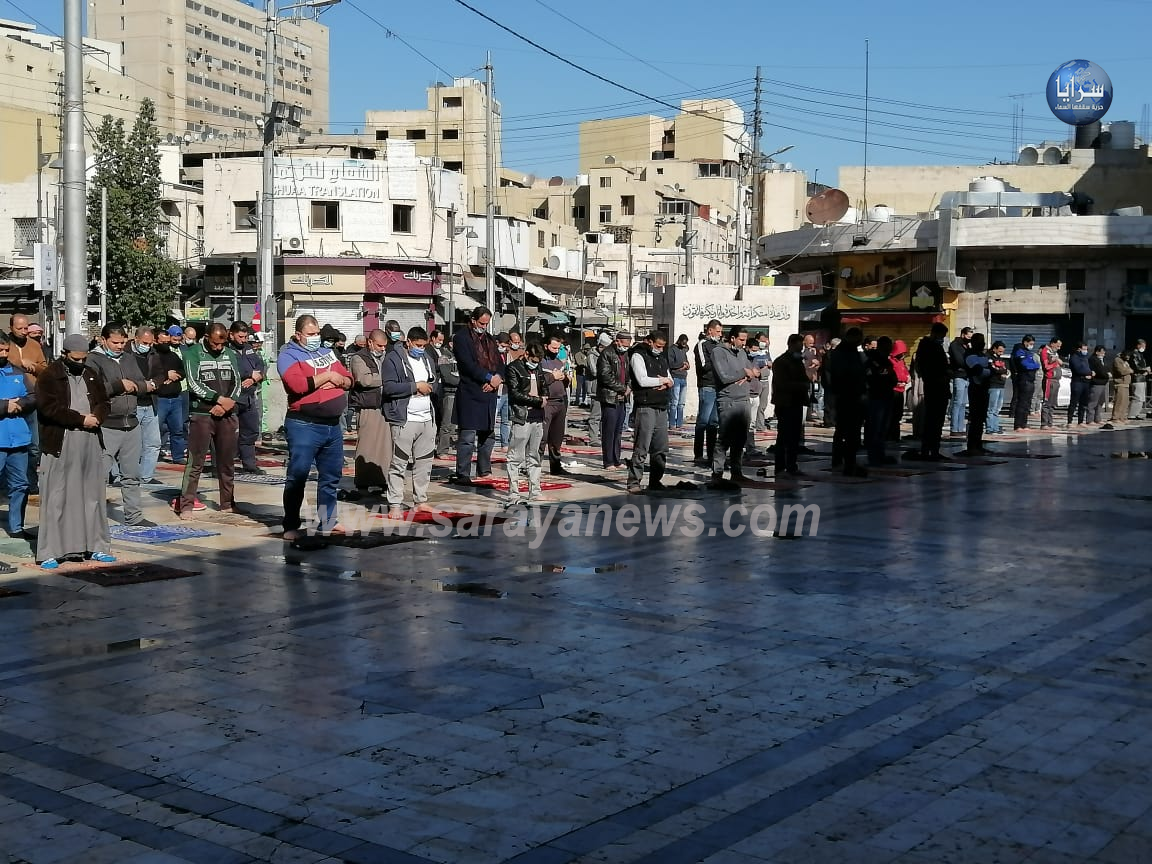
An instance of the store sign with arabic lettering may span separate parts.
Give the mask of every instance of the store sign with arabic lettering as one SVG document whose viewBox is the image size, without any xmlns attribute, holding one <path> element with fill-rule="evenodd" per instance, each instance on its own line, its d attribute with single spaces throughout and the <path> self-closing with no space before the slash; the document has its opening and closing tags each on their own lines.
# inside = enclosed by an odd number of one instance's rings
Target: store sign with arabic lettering
<svg viewBox="0 0 1152 864">
<path fill-rule="evenodd" d="M 384 201 L 384 174 L 381 163 L 369 160 L 345 160 L 324 158 L 276 157 L 274 165 L 274 195 L 278 198 L 298 198 L 323 200 Z"/>
<path fill-rule="evenodd" d="M 735 302 L 706 304 L 686 303 L 681 306 L 680 316 L 690 320 L 706 320 L 716 319 L 726 323 L 784 321 L 790 318 L 789 306 L 782 304 L 762 304 Z"/>
</svg>

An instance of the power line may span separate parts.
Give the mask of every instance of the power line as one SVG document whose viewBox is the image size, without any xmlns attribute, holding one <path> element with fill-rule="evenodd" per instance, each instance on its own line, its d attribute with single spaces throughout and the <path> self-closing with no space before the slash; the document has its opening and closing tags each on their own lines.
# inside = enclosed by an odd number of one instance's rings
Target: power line
<svg viewBox="0 0 1152 864">
<path fill-rule="evenodd" d="M 385 31 L 388 37 L 395 39 L 404 45 L 439 71 L 451 78 L 457 77 L 416 48 L 409 42 L 379 20 L 368 13 L 352 0 L 344 0 L 345 3 Z"/>
</svg>

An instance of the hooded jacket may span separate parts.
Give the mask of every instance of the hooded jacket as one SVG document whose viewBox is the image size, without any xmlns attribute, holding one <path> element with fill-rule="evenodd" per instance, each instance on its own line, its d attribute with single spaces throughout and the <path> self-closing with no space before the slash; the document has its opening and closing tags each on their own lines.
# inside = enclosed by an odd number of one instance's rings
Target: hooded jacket
<svg viewBox="0 0 1152 864">
<path fill-rule="evenodd" d="M 147 392 L 147 382 L 135 357 L 126 351 L 116 358 L 110 356 L 102 348 L 98 347 L 88 353 L 85 364 L 99 373 L 103 377 L 104 388 L 110 403 L 108 414 L 100 423 L 108 429 L 129 430 L 135 428 L 139 423 L 136 413 L 138 402 L 136 394 L 126 390 L 122 381 L 131 379 L 141 394 Z"/>
<path fill-rule="evenodd" d="M 408 350 L 387 351 L 381 362 L 382 408 L 385 418 L 389 424 L 404 426 L 408 420 L 408 411 L 410 399 L 417 394 L 417 383 L 410 364 Z M 428 382 L 435 390 L 436 380 L 436 365 L 427 351 L 422 358 L 428 374 Z"/>
<path fill-rule="evenodd" d="M 904 393 L 907 389 L 911 379 L 909 368 L 905 360 L 907 353 L 907 344 L 902 340 L 894 340 L 891 358 L 897 381 L 893 391 L 898 394 Z"/>
<path fill-rule="evenodd" d="M 26 416 L 35 409 L 34 380 L 25 370 L 8 362 L 0 367 L 0 405 L 4 410 L 0 415 L 0 448 L 11 449 L 26 447 L 31 443 L 31 429 Z M 16 400 L 20 411 L 14 414 L 6 413 L 7 402 L 11 400 Z M 31 388 L 28 384 L 31 378 Z"/>
</svg>

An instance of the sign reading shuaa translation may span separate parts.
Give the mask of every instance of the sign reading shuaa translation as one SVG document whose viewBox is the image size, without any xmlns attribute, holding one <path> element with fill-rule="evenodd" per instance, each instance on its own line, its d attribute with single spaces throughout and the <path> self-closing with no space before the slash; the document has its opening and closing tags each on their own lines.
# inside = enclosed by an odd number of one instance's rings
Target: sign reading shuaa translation
<svg viewBox="0 0 1152 864">
<path fill-rule="evenodd" d="M 1049 78 L 1046 90 L 1046 98 L 1051 111 L 1059 120 L 1070 125 L 1081 126 L 1101 120 L 1107 112 L 1113 100 L 1113 87 L 1108 75 L 1099 65 L 1087 60 L 1078 59 L 1068 61 L 1057 68 Z"/>
</svg>

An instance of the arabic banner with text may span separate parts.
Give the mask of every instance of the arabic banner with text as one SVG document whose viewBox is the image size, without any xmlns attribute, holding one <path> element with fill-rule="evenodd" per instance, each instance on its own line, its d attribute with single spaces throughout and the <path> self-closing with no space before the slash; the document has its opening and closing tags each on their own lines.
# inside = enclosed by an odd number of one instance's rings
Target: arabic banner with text
<svg viewBox="0 0 1152 864">
<path fill-rule="evenodd" d="M 400 297 L 405 296 L 432 297 L 435 293 L 438 283 L 439 274 L 433 269 L 410 268 L 401 270 L 374 268 L 366 271 L 365 282 L 366 294 L 380 294 Z"/>
<path fill-rule="evenodd" d="M 384 188 L 385 174 L 381 163 L 367 160 L 346 160 L 315 158 L 276 158 L 274 165 L 274 193 L 277 198 L 294 198 L 314 200 L 336 200 L 381 202 L 385 201 Z"/>
</svg>

